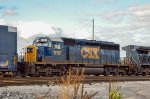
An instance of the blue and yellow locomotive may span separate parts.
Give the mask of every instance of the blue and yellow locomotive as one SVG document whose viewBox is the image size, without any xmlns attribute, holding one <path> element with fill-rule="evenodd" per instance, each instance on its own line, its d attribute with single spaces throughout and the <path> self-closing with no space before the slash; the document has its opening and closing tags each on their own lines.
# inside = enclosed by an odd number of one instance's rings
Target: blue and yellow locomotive
<svg viewBox="0 0 150 99">
<path fill-rule="evenodd" d="M 22 63 L 26 64 L 25 69 L 22 70 L 28 70 L 24 72 L 27 73 L 31 75 L 37 75 L 35 76 L 44 75 L 50 75 L 54 74 L 61 75 L 65 73 L 70 67 L 73 68 L 84 68 L 88 70 L 87 72 L 91 72 L 89 74 L 93 73 L 94 74 L 99 74 L 102 72 L 98 71 L 96 73 L 96 70 L 104 69 L 104 65 L 109 64 L 113 65 L 118 64 L 119 64 L 120 51 L 119 50 L 119 44 L 116 44 L 112 42 L 95 41 L 83 39 L 62 38 L 60 38 L 40 37 L 38 37 L 32 42 L 34 43 L 30 46 L 27 46 L 24 50 L 24 54 Z"/>
</svg>

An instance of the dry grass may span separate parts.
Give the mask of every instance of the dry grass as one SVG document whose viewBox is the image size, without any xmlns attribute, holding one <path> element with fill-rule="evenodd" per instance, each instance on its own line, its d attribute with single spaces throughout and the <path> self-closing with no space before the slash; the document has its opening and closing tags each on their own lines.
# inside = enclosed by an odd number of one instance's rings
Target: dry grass
<svg viewBox="0 0 150 99">
<path fill-rule="evenodd" d="M 35 99 L 46 99 L 44 98 L 48 99 L 46 98 L 51 99 L 92 99 L 96 94 L 97 96 L 98 92 L 96 92 L 92 94 L 89 95 L 87 91 L 84 91 L 84 78 L 85 80 L 84 70 L 75 72 L 75 73 L 69 69 L 69 70 L 66 76 L 62 76 L 61 79 L 61 81 L 57 82 L 59 86 L 59 91 L 58 89 L 57 94 L 55 97 L 54 95 L 52 96 L 53 95 L 49 96 L 50 92 L 51 94 L 52 89 L 51 88 L 48 92 L 41 96 L 36 97 Z M 54 83 L 52 82 L 47 83 L 50 84 L 50 85 Z"/>
<path fill-rule="evenodd" d="M 84 81 L 85 79 L 84 70 L 75 72 L 75 74 L 73 71 L 69 70 L 66 76 L 62 76 L 60 82 L 58 82 L 59 88 L 58 86 L 58 91 L 56 91 L 56 95 L 54 96 L 53 94 L 53 96 L 49 93 L 51 93 L 52 89 L 50 90 L 42 96 L 40 97 L 35 98 L 37 99 L 43 99 L 47 98 L 54 99 L 91 99 L 96 95 L 99 93 L 97 92 L 90 94 L 86 91 L 84 89 Z M 120 92 L 120 88 L 117 83 L 118 82 L 112 83 L 111 79 L 110 77 L 109 88 L 109 92 L 108 96 L 109 94 L 109 99 L 122 99 L 121 93 Z M 55 82 L 49 82 L 50 85 L 54 83 Z M 49 94 L 51 95 L 49 96 L 48 96 Z"/>
<path fill-rule="evenodd" d="M 96 92 L 90 95 L 89 96 L 85 90 L 84 92 L 84 78 L 85 80 L 84 70 L 80 71 L 82 72 L 76 71 L 78 72 L 74 73 L 70 70 L 69 70 L 67 75 L 65 78 L 64 75 L 61 79 L 62 83 L 59 84 L 61 89 L 59 93 L 60 93 L 58 97 L 58 99 L 90 99 L 96 95 L 97 94 L 99 93 L 97 92 Z"/>
</svg>

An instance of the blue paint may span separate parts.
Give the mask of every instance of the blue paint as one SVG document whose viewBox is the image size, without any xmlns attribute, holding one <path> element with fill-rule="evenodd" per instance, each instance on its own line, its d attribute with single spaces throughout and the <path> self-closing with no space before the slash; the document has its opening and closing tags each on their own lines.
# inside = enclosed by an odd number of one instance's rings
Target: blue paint
<svg viewBox="0 0 150 99">
<path fill-rule="evenodd" d="M 18 58 L 17 57 L 17 32 L 15 30 L 16 28 L 15 27 L 11 27 L 5 26 L 0 25 L 0 65 L 1 63 L 0 67 L 0 71 L 16 71 L 17 69 L 17 64 L 14 64 L 14 57 Z"/>
</svg>

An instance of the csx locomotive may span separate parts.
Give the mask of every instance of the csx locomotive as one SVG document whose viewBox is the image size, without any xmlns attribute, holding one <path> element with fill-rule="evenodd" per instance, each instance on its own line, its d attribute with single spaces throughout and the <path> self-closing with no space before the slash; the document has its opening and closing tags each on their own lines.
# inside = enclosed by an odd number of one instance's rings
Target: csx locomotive
<svg viewBox="0 0 150 99">
<path fill-rule="evenodd" d="M 139 46 L 131 45 L 121 48 L 126 51 L 126 57 L 122 59 L 120 57 L 120 45 L 112 42 L 102 41 L 91 40 L 81 39 L 77 39 L 61 37 L 57 38 L 47 37 L 36 37 L 32 45 L 27 46 L 22 50 L 19 61 L 17 61 L 17 53 L 11 52 L 14 54 L 8 54 L 8 56 L 12 56 L 11 59 L 7 58 L 3 61 L 5 65 L 5 67 L 2 63 L 0 66 L 0 70 L 4 73 L 11 71 L 20 75 L 25 76 L 44 76 L 61 75 L 65 74 L 68 70 L 70 67 L 73 71 L 83 69 L 85 69 L 85 73 L 91 75 L 140 75 L 138 74 L 149 75 L 150 73 L 150 58 L 149 54 L 150 50 L 150 47 Z M 13 41 L 11 41 L 12 46 L 17 49 L 16 43 L 16 39 Z M 2 40 L 0 44 L 5 45 L 5 39 Z M 0 47 L 4 47 L 8 49 L 8 46 L 2 46 Z M 6 43 L 10 45 L 10 42 Z M 2 62 L 0 59 L 0 63 Z M 8 30 L 8 26 L 7 29 L 5 30 Z M 5 38 L 4 35 L 3 38 Z M 2 33 L 1 31 L 0 34 Z M 18 63 L 17 65 L 15 64 Z"/>
<path fill-rule="evenodd" d="M 93 41 L 81 39 L 61 38 L 40 37 L 39 37 L 38 37 L 34 40 L 33 45 L 25 47 L 23 54 L 24 53 L 22 61 L 21 63 L 26 64 L 25 67 L 26 69 L 28 65 L 28 70 L 24 72 L 33 75 L 35 74 L 38 75 L 50 75 L 54 74 L 61 75 L 65 73 L 70 67 L 73 68 L 87 68 L 94 69 L 94 68 L 98 69 L 99 68 L 101 69 L 104 63 L 105 64 L 114 64 L 114 65 L 119 63 L 119 45 L 111 42 L 107 42 Z M 93 73 L 97 73 L 93 70 Z"/>
<path fill-rule="evenodd" d="M 17 29 L 16 27 L 4 26 L 0 25 L 0 74 L 7 74 L 9 72 L 16 72 L 17 70 Z"/>
</svg>

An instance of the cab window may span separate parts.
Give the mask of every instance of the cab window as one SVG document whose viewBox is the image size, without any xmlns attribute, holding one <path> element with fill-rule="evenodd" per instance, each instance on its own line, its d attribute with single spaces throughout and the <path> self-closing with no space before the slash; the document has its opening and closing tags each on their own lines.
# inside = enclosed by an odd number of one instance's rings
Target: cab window
<svg viewBox="0 0 150 99">
<path fill-rule="evenodd" d="M 50 41 L 48 46 L 51 47 L 52 47 L 52 43 Z"/>
<path fill-rule="evenodd" d="M 61 49 L 61 48 L 60 44 L 54 44 L 54 49 Z"/>
<path fill-rule="evenodd" d="M 48 46 L 48 42 L 47 38 L 39 38 L 35 40 L 37 41 L 36 42 L 37 46 Z"/>
<path fill-rule="evenodd" d="M 37 46 L 47 46 L 47 43 L 37 43 Z"/>
</svg>

